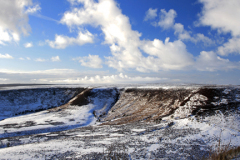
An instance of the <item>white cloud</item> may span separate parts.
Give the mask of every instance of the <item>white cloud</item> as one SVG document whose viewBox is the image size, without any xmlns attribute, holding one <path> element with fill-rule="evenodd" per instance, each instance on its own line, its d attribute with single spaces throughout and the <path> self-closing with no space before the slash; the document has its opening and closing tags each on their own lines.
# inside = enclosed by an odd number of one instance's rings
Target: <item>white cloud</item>
<svg viewBox="0 0 240 160">
<path fill-rule="evenodd" d="M 36 13 L 36 12 L 41 10 L 41 8 L 38 4 L 34 6 L 28 8 L 25 13 L 30 14 Z"/>
<path fill-rule="evenodd" d="M 188 41 L 190 41 L 194 43 L 203 42 L 205 46 L 209 46 L 214 44 L 216 43 L 209 38 L 204 35 L 199 33 L 197 34 L 191 35 L 193 34 L 189 31 L 185 30 L 183 25 L 180 23 L 175 23 L 175 19 L 177 15 L 176 11 L 172 9 L 171 8 L 168 12 L 164 9 L 161 9 L 160 17 L 160 21 L 158 22 L 156 21 L 152 23 L 152 25 L 161 27 L 164 29 L 173 29 L 176 36 L 178 36 L 178 39 Z M 157 12 L 157 9 L 154 10 Z"/>
<path fill-rule="evenodd" d="M 209 38 L 204 35 L 205 34 L 199 33 L 195 35 L 194 35 L 193 39 L 193 43 L 195 40 L 195 43 L 199 42 L 203 42 L 205 46 L 209 46 L 215 44 L 215 42 Z"/>
<path fill-rule="evenodd" d="M 7 42 L 16 41 L 16 42 L 20 40 L 20 36 L 21 34 L 28 35 L 28 34 L 31 30 L 31 29 L 28 23 L 28 16 L 26 12 L 25 13 L 25 8 L 31 6 L 32 4 L 32 0 L 1 0 L 0 3 L 0 44 L 4 45 L 6 41 Z"/>
<path fill-rule="evenodd" d="M 148 66 L 145 66 L 145 68 L 149 67 L 153 70 L 169 70 L 167 69 L 174 70 L 181 70 L 188 66 L 193 64 L 193 56 L 189 53 L 188 53 L 186 49 L 186 45 L 181 41 L 180 40 L 172 42 L 169 42 L 169 38 L 166 38 L 165 42 L 159 41 L 161 40 L 156 39 L 153 41 L 147 41 L 143 44 L 142 49 L 151 56 L 148 57 Z M 154 62 L 155 60 L 155 63 L 151 63 Z M 158 58 L 153 58 L 156 57 Z"/>
<path fill-rule="evenodd" d="M 218 48 L 218 53 L 223 56 L 226 56 L 230 54 L 231 53 L 236 53 L 240 54 L 240 44 L 239 46 L 240 42 L 240 37 L 234 37 L 231 39 L 229 39 L 229 41 Z"/>
<path fill-rule="evenodd" d="M 14 70 L 4 69 L 0 69 L 0 73 L 13 74 L 25 74 L 40 75 L 45 75 L 43 74 L 50 75 L 56 75 L 71 74 L 75 74 L 79 73 L 75 70 L 71 69 L 54 69 L 44 70 L 30 71 Z"/>
<path fill-rule="evenodd" d="M 0 69 L 0 76 L 5 78 L 2 78 L 3 80 L 8 79 L 9 82 L 16 82 L 16 78 L 18 83 L 20 82 L 49 83 L 66 83 L 75 84 L 73 83 L 80 84 L 78 83 L 85 84 L 109 84 L 130 83 L 146 83 L 163 81 L 170 80 L 167 78 L 152 77 L 146 76 L 129 76 L 122 73 L 121 73 L 117 75 L 111 75 L 107 74 L 104 72 L 96 71 L 98 72 L 86 71 L 79 71 L 72 69 L 52 69 L 46 70 L 28 71 L 16 70 Z"/>
<path fill-rule="evenodd" d="M 13 59 L 13 57 L 11 55 L 7 54 L 3 55 L 5 54 L 0 54 L 0 59 Z"/>
<path fill-rule="evenodd" d="M 0 81 L 7 81 L 9 79 L 4 78 L 0 78 Z"/>
<path fill-rule="evenodd" d="M 50 47 L 58 49 L 64 49 L 69 46 L 72 45 L 83 45 L 87 43 L 93 43 L 94 41 L 93 42 L 94 36 L 88 31 L 83 31 L 85 32 L 79 31 L 78 36 L 75 38 L 62 35 L 56 35 L 55 37 L 55 41 L 46 40 L 46 41 L 49 45 Z"/>
<path fill-rule="evenodd" d="M 10 42 L 12 39 L 12 35 L 10 35 L 8 31 L 4 30 L 0 25 L 0 45 L 5 45 L 4 41 L 5 42 Z"/>
<path fill-rule="evenodd" d="M 130 77 L 121 73 L 118 75 L 100 76 L 98 75 L 90 77 L 86 76 L 81 78 L 71 79 L 67 79 L 51 81 L 49 82 L 54 83 L 71 83 L 92 84 L 115 84 L 128 83 L 139 82 L 137 83 L 150 82 L 157 82 L 166 80 L 166 78 L 148 77 L 139 77 L 141 76 L 134 77 Z"/>
<path fill-rule="evenodd" d="M 190 32 L 189 32 L 184 29 L 184 25 L 183 25 L 180 23 L 175 23 L 173 27 L 174 31 L 174 34 L 179 36 L 177 37 L 182 40 L 187 40 L 192 38 L 190 34 Z"/>
<path fill-rule="evenodd" d="M 172 9 L 170 9 L 167 13 L 165 9 L 161 9 L 160 20 L 157 24 L 159 26 L 163 28 L 163 29 L 167 29 L 172 27 L 174 25 L 175 19 L 177 15 L 176 11 Z"/>
<path fill-rule="evenodd" d="M 61 23 L 66 24 L 69 28 L 76 27 L 80 27 L 83 25 L 91 25 L 94 27 L 99 27 L 105 35 L 105 44 L 109 44 L 112 56 L 108 57 L 105 57 L 107 61 L 106 64 L 110 67 L 115 68 L 119 70 L 128 69 L 135 69 L 142 72 L 154 71 L 170 69 L 183 69 L 188 65 L 192 63 L 192 56 L 184 50 L 185 45 L 180 41 L 172 42 L 168 44 L 161 42 L 159 39 L 158 41 L 163 44 L 159 46 L 164 48 L 161 50 L 167 50 L 171 51 L 171 47 L 175 51 L 176 51 L 175 55 L 179 54 L 184 56 L 183 60 L 176 60 L 172 56 L 172 54 L 165 53 L 158 57 L 152 55 L 148 51 L 143 50 L 150 55 L 143 56 L 141 48 L 146 48 L 146 46 L 154 42 L 148 40 L 142 41 L 140 39 L 141 34 L 139 32 L 132 30 L 128 17 L 122 14 L 115 1 L 111 0 L 101 0 L 97 2 L 90 0 L 71 0 L 72 5 L 78 3 L 82 3 L 81 8 L 72 7 L 73 9 L 64 13 L 64 15 L 61 20 Z M 178 63 L 173 65 L 173 61 L 178 61 Z M 188 62 L 184 61 L 185 60 L 189 60 Z M 160 64 L 163 62 L 165 64 Z M 179 64 L 182 62 L 184 64 Z M 168 12 L 172 13 L 173 11 Z M 187 58 L 185 57 L 190 56 Z"/>
<path fill-rule="evenodd" d="M 52 61 L 54 62 L 61 61 L 59 56 L 54 56 L 56 57 L 52 57 L 51 60 Z"/>
<path fill-rule="evenodd" d="M 157 16 L 157 10 L 159 9 L 155 9 L 149 8 L 149 9 L 146 13 L 145 18 L 144 16 L 144 21 L 150 20 L 156 18 Z"/>
<path fill-rule="evenodd" d="M 228 32 L 232 32 L 230 33 L 234 36 L 239 36 L 240 34 L 240 23 L 239 18 L 240 12 L 239 7 L 240 9 L 240 1 L 238 0 L 199 0 L 199 2 L 203 3 L 203 7 L 201 15 L 199 21 L 200 25 L 203 25 L 212 27 L 213 29 L 217 29 L 221 32 L 227 33 Z"/>
<path fill-rule="evenodd" d="M 218 56 L 217 55 L 217 54 L 212 51 L 208 52 L 204 51 L 203 50 L 197 58 L 196 61 L 196 65 L 195 65 L 198 70 L 203 71 L 212 71 L 223 70 L 240 69 L 240 62 L 232 62 L 227 59 L 224 59 Z"/>
<path fill-rule="evenodd" d="M 42 58 L 38 58 L 34 61 L 40 62 L 44 62 L 48 60 Z"/>
<path fill-rule="evenodd" d="M 25 48 L 29 48 L 33 47 L 33 46 L 32 42 L 28 42 L 30 43 L 25 43 L 24 46 Z"/>
<path fill-rule="evenodd" d="M 113 56 L 105 57 L 107 65 L 120 71 L 128 69 L 134 69 L 141 72 L 147 72 L 152 71 L 157 72 L 161 70 L 185 70 L 192 69 L 213 71 L 218 70 L 222 70 L 238 68 L 236 63 L 231 62 L 227 59 L 223 59 L 215 55 L 208 52 L 201 52 L 200 56 L 196 58 L 195 62 L 193 55 L 187 52 L 186 46 L 181 40 L 188 40 L 195 43 L 202 42 L 206 45 L 215 44 L 212 40 L 202 34 L 193 34 L 189 31 L 185 30 L 183 25 L 179 23 L 174 24 L 174 20 L 177 14 L 174 10 L 169 10 L 167 13 L 165 10 L 161 10 L 162 15 L 158 25 L 166 29 L 170 28 L 174 29 L 175 33 L 179 38 L 179 40 L 171 42 L 166 38 L 165 42 L 158 39 L 150 40 L 140 40 L 141 34 L 139 32 L 132 30 L 128 17 L 122 14 L 118 6 L 114 0 L 99 0 L 98 2 L 90 0 L 72 0 L 69 2 L 73 5 L 71 10 L 64 13 L 64 15 L 61 20 L 61 23 L 65 24 L 70 28 L 77 27 L 81 27 L 85 25 L 90 25 L 101 29 L 105 36 L 105 41 L 104 43 L 109 45 L 112 55 Z M 90 66 L 89 57 L 85 57 L 81 65 Z M 199 65 L 207 63 L 205 66 Z M 82 5 L 73 6 L 76 4 L 80 4 Z M 211 57 L 207 59 L 207 55 Z"/>
<path fill-rule="evenodd" d="M 21 57 L 18 59 L 23 60 L 31 60 L 31 58 L 27 57 L 25 58 Z"/>
<path fill-rule="evenodd" d="M 100 59 L 98 55 L 90 55 L 89 53 L 89 56 L 75 58 L 72 60 L 78 60 L 81 64 L 83 66 L 93 68 L 102 68 L 102 62 L 101 57 Z"/>
<path fill-rule="evenodd" d="M 240 1 L 238 0 L 226 0 L 228 1 L 222 0 L 199 0 L 199 2 L 203 3 L 203 7 L 199 20 L 199 25 L 208 26 L 209 26 L 213 29 L 217 29 L 219 33 L 231 33 L 232 37 L 222 46 L 218 48 L 218 54 L 226 56 L 232 53 L 239 53 L 240 55 L 240 49 L 239 45 L 240 39 L 240 23 L 239 18 L 240 12 L 239 7 L 240 9 Z"/>
<path fill-rule="evenodd" d="M 195 34 L 192 36 L 190 31 L 185 30 L 183 25 L 180 23 L 175 23 L 173 27 L 174 31 L 175 31 L 174 34 L 177 35 L 180 40 L 188 40 L 194 43 L 203 42 L 205 46 L 209 46 L 215 44 L 215 42 L 209 38 L 202 34 L 201 33 Z"/>
</svg>

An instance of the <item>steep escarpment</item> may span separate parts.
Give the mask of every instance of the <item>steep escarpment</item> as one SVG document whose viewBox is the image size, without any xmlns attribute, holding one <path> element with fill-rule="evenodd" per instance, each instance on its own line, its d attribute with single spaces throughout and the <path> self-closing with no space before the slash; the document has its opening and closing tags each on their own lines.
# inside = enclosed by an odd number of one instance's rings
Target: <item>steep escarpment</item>
<svg viewBox="0 0 240 160">
<path fill-rule="evenodd" d="M 66 130 L 95 124 L 97 120 L 107 114 L 110 109 L 115 103 L 118 97 L 118 90 L 114 88 L 97 88 L 93 89 L 86 89 L 72 99 L 67 103 L 61 106 L 46 110 L 16 117 L 8 118 L 0 121 L 0 138 L 12 137 L 16 136 L 50 132 Z"/>
<path fill-rule="evenodd" d="M 171 116 L 173 118 L 184 118 L 193 115 L 209 115 L 213 114 L 217 110 L 222 111 L 229 110 L 233 109 L 239 106 L 240 102 L 239 96 L 240 94 L 240 90 L 237 88 L 223 87 L 202 87 L 198 88 L 186 88 L 164 89 L 137 89 L 139 88 L 131 89 L 125 89 L 122 93 L 117 103 L 112 107 L 107 116 L 104 120 L 107 121 L 103 124 L 122 124 L 145 120 L 146 121 L 158 121 L 167 116 Z"/>
<path fill-rule="evenodd" d="M 87 88 L 63 105 L 46 110 L 16 117 L 8 118 L 0 121 L 0 154 L 2 159 L 37 159 L 109 159 L 113 156 L 118 155 L 127 159 L 192 159 L 201 159 L 215 149 L 211 146 L 232 147 L 238 147 L 240 143 L 240 90 L 238 86 L 231 87 L 227 86 L 183 86 L 167 88 L 165 87 L 152 88 L 147 86 L 143 88 Z"/>
<path fill-rule="evenodd" d="M 220 111 L 223 113 L 227 111 L 228 112 L 234 111 L 234 110 L 238 108 L 240 104 L 240 100 L 239 98 L 240 94 L 240 90 L 239 88 L 229 87 L 203 87 L 194 92 L 193 93 L 193 94 L 187 98 L 185 100 L 174 113 L 174 117 L 184 118 L 190 115 L 202 116 L 206 116 L 215 114 L 216 111 Z"/>
<path fill-rule="evenodd" d="M 84 88 L 40 88 L 36 89 L 26 89 L 12 90 L 0 91 L 0 120 L 14 116 L 19 115 L 23 115 L 29 113 L 33 113 L 39 111 L 45 110 L 51 108 L 57 107 L 67 103 L 68 101 L 84 90 Z"/>
<path fill-rule="evenodd" d="M 158 89 L 127 89 L 123 91 L 117 103 L 112 107 L 107 116 L 104 120 L 109 122 L 105 124 L 121 124 L 133 122 L 143 120 L 156 120 L 161 118 L 165 116 L 173 114 L 180 104 L 184 101 L 185 97 L 188 97 L 192 92 L 192 90 L 184 89 L 170 90 Z"/>
</svg>

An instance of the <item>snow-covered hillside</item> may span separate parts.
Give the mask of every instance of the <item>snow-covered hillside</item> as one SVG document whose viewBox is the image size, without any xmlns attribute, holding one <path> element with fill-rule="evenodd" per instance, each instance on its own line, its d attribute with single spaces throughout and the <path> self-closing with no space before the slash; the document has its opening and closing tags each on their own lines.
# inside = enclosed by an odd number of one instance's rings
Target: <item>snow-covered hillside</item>
<svg viewBox="0 0 240 160">
<path fill-rule="evenodd" d="M 221 141 L 221 145 L 240 146 L 240 88 L 236 86 L 195 86 L 155 87 L 150 86 L 130 87 L 107 87 L 78 89 L 79 94 L 74 97 L 63 105 L 46 110 L 40 111 L 34 113 L 3 119 L 0 123 L 0 154 L 2 159 L 105 159 L 114 155 L 126 159 L 197 159 L 208 155 L 210 151 Z M 27 94 L 19 94 L 18 98 L 23 102 L 27 99 L 32 99 Z M 8 99 L 13 95 L 9 90 L 7 95 L 1 100 Z M 37 95 L 34 91 L 39 91 L 29 89 L 31 93 Z M 63 98 L 59 95 L 56 102 Z M 17 100 L 15 105 L 8 105 L 13 107 L 17 105 Z M 23 106 L 27 104 L 18 103 Z M 71 92 L 77 89 L 72 88 Z M 42 91 L 40 95 L 44 95 Z M 68 97 L 67 93 L 64 97 Z"/>
<path fill-rule="evenodd" d="M 61 106 L 47 110 L 25 115 L 9 118 L 0 121 L 0 138 L 16 136 L 50 132 L 54 131 L 58 131 L 75 128 L 92 124 L 96 124 L 95 123 L 99 117 L 101 117 L 107 113 L 111 106 L 113 106 L 118 97 L 118 90 L 109 88 L 111 89 L 87 89 L 83 91 L 67 103 Z"/>
<path fill-rule="evenodd" d="M 40 88 L 38 89 L 26 89 L 12 90 L 0 91 L 0 120 L 14 116 L 19 115 L 36 112 L 37 111 L 45 110 L 51 108 L 57 107 L 61 105 L 65 104 L 71 99 L 83 90 L 83 88 Z"/>
</svg>

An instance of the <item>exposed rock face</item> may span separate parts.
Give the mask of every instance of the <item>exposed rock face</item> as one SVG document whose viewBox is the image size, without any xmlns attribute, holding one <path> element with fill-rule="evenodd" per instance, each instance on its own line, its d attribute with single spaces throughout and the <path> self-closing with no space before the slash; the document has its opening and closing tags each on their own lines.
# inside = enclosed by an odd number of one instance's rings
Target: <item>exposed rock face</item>
<svg viewBox="0 0 240 160">
<path fill-rule="evenodd" d="M 108 121 L 103 124 L 122 124 L 129 123 L 142 120 L 151 121 L 157 121 L 166 116 L 172 115 L 172 118 L 183 118 L 187 117 L 191 115 L 203 115 L 212 114 L 216 110 L 224 110 L 236 107 L 240 104 L 240 98 L 239 100 L 240 91 L 238 88 L 208 87 L 203 87 L 196 89 L 189 89 L 185 88 L 179 89 L 127 89 L 123 91 L 118 101 L 112 108 L 109 112 L 107 116 L 104 120 Z"/>
</svg>

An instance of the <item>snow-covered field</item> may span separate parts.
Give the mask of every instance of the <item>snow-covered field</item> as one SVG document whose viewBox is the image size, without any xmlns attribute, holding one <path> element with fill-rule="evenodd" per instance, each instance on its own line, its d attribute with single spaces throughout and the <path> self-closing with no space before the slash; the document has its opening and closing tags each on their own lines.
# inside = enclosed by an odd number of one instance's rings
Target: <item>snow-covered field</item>
<svg viewBox="0 0 240 160">
<path fill-rule="evenodd" d="M 103 159 L 114 155 L 126 159 L 197 159 L 209 154 L 209 151 L 219 144 L 219 138 L 222 145 L 240 146 L 240 89 L 236 86 L 180 86 L 176 87 L 162 86 L 154 87 L 145 85 L 136 87 L 119 87 L 115 88 L 109 87 L 87 88 L 75 97 L 66 103 L 54 108 L 33 113 L 15 116 L 9 112 L 9 118 L 0 121 L 0 159 Z M 5 107 L 9 106 L 19 108 L 26 107 L 17 101 L 13 105 L 4 101 L 11 96 L 11 90 L 8 90 L 8 94 L 0 100 L 5 102 Z M 31 100 L 26 94 L 20 94 L 16 98 L 25 101 L 26 97 Z M 55 96 L 59 94 L 58 98 L 61 99 L 69 94 L 62 97 L 59 95 L 66 92 L 55 92 Z M 30 105 L 34 110 L 37 105 Z M 72 87 L 72 95 L 75 90 Z M 34 89 L 28 89 L 32 91 L 38 91 Z M 2 94 L 7 91 L 1 91 L 0 94 Z M 45 94 L 44 90 L 40 95 Z M 32 95 L 39 95 L 32 92 Z M 57 98 L 53 103 L 56 104 Z M 54 101 L 47 100 L 50 103 Z M 0 107 L 4 108 L 4 104 Z"/>
</svg>

